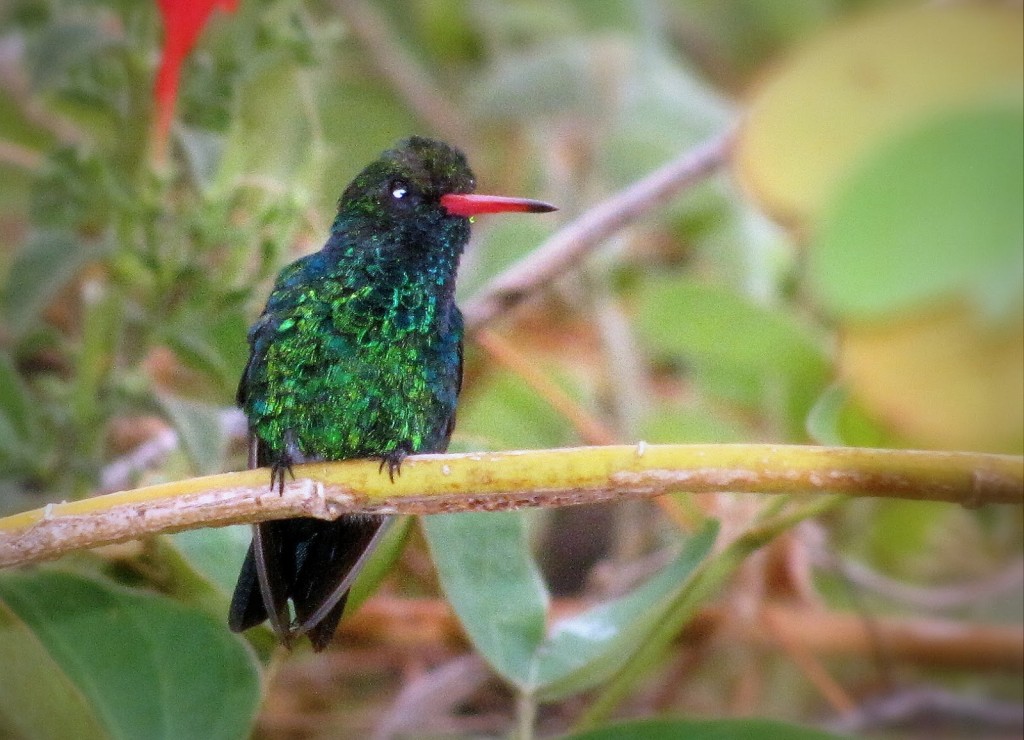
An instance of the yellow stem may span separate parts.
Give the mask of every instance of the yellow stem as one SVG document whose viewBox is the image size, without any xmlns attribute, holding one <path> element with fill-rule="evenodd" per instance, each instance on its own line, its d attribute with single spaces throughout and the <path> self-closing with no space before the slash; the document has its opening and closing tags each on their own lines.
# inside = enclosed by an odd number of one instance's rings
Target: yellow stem
<svg viewBox="0 0 1024 740">
<path fill-rule="evenodd" d="M 110 544 L 161 532 L 299 516 L 329 519 L 355 512 L 419 514 L 571 505 L 684 491 L 780 494 L 814 492 L 946 502 L 972 506 L 996 503 L 1021 505 L 1024 494 L 1024 458 L 994 454 L 771 445 L 647 445 L 643 444 L 530 451 L 412 456 L 403 462 L 401 472 L 392 483 L 374 459 L 300 465 L 294 468 L 295 477 L 280 494 L 269 487 L 269 470 L 254 470 L 194 478 L 45 507 L 0 519 L 0 567 L 54 558 L 72 550 Z"/>
</svg>

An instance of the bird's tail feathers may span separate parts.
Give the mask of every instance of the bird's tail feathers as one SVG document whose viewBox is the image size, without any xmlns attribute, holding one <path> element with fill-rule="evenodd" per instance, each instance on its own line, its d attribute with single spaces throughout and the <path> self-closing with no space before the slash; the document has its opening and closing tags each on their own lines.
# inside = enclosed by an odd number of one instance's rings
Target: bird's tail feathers
<svg viewBox="0 0 1024 740">
<path fill-rule="evenodd" d="M 351 515 L 330 522 L 313 518 L 299 518 L 266 522 L 255 525 L 253 541 L 242 567 L 229 612 L 229 626 L 234 632 L 242 631 L 269 619 L 276 634 L 286 645 L 298 635 L 307 634 L 315 650 L 320 651 L 330 642 L 344 609 L 351 585 L 386 529 L 391 517 Z M 291 599 L 296 619 L 290 620 L 288 604 Z"/>
</svg>

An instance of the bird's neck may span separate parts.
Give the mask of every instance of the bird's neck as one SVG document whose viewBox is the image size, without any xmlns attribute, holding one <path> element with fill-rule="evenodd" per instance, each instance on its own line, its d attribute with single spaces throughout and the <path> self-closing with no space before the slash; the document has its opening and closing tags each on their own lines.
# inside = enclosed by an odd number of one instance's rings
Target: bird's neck
<svg viewBox="0 0 1024 740">
<path fill-rule="evenodd" d="M 455 229 L 436 229 L 428 233 L 422 231 L 403 234 L 383 233 L 354 224 L 336 224 L 325 250 L 336 261 L 335 276 L 347 294 L 358 296 L 352 308 L 380 333 L 398 339 L 413 333 L 432 334 L 445 332 L 451 327 L 455 308 L 454 297 L 456 273 L 460 256 L 468 237 L 468 227 L 455 222 Z"/>
</svg>

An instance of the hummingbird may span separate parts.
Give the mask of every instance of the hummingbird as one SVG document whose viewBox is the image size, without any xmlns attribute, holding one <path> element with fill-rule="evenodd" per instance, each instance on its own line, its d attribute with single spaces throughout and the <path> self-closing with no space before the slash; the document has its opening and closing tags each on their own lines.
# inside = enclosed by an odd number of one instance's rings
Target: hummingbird
<svg viewBox="0 0 1024 740">
<path fill-rule="evenodd" d="M 463 318 L 454 300 L 458 262 L 469 240 L 471 219 L 478 214 L 505 212 L 541 213 L 556 210 L 546 202 L 473 193 L 476 181 L 463 153 L 447 144 L 418 135 L 402 140 L 363 169 L 341 195 L 336 216 L 324 247 L 287 265 L 279 274 L 262 313 L 247 333 L 251 352 L 238 387 L 237 401 L 248 419 L 250 467 L 270 467 L 270 485 L 281 493 L 292 466 L 304 462 L 364 458 L 379 459 L 392 481 L 407 454 L 446 451 L 452 434 L 463 369 Z M 229 627 L 237 633 L 268 620 L 284 645 L 306 633 L 315 652 L 326 648 L 342 615 L 352 582 L 385 530 L 390 516 L 346 515 L 334 521 L 303 517 L 256 523 L 229 609 Z"/>
</svg>

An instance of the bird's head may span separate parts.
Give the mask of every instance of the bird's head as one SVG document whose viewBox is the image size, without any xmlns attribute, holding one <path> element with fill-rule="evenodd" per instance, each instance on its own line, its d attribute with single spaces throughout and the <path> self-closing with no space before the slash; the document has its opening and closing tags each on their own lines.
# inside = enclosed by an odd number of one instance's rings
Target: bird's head
<svg viewBox="0 0 1024 740">
<path fill-rule="evenodd" d="M 528 199 L 474 194 L 475 180 L 464 155 L 458 150 L 442 142 L 418 136 L 413 136 L 399 142 L 360 172 L 342 195 L 339 204 L 339 218 L 352 217 L 369 219 L 381 230 L 412 228 L 430 229 L 454 220 L 465 219 L 479 214 L 516 211 L 537 213 L 553 211 L 554 207 L 542 202 Z"/>
</svg>

